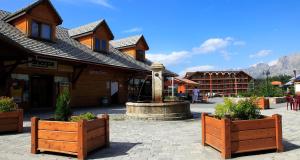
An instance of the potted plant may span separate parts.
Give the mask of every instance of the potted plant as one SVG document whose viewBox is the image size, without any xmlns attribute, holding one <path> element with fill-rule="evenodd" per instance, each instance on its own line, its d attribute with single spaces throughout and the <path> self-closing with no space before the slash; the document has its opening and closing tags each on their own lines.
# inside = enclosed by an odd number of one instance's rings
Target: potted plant
<svg viewBox="0 0 300 160">
<path fill-rule="evenodd" d="M 214 115 L 209 115 L 205 113 L 202 113 L 202 145 L 209 145 L 220 151 L 223 158 L 231 158 L 231 154 L 247 152 L 264 150 L 275 149 L 279 152 L 283 151 L 282 136 L 281 115 L 274 115 L 270 117 L 261 115 L 259 108 L 258 108 L 254 98 L 249 99 L 241 100 L 239 102 L 235 103 L 228 99 L 225 99 L 225 104 L 220 104 L 216 106 L 216 110 Z"/>
<path fill-rule="evenodd" d="M 42 120 L 34 116 L 31 120 L 31 153 L 36 154 L 41 151 L 46 151 L 63 153 L 67 154 L 76 155 L 80 159 L 85 159 L 88 153 L 96 149 L 109 146 L 109 118 L 107 114 L 103 115 L 102 117 L 98 117 L 91 113 L 82 114 L 78 116 L 72 116 L 71 111 L 69 106 L 70 98 L 69 92 L 65 89 L 59 96 L 57 100 L 55 113 L 54 115 L 54 119 Z"/>
<path fill-rule="evenodd" d="M 17 109 L 17 105 L 13 100 L 12 98 L 6 97 L 0 97 L 0 132 L 7 132 L 16 131 L 20 133 L 23 131 L 23 110 L 21 109 Z"/>
</svg>

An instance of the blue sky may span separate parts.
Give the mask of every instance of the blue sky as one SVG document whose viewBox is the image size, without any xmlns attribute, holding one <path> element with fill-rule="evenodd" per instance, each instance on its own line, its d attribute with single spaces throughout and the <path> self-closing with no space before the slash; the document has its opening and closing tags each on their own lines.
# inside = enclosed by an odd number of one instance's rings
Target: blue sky
<svg viewBox="0 0 300 160">
<path fill-rule="evenodd" d="M 52 0 L 54 5 L 64 20 L 63 26 L 69 28 L 78 26 L 104 18 L 108 23 L 115 36 L 115 39 L 143 33 L 151 49 L 147 53 L 147 57 L 153 60 L 162 62 L 170 69 L 180 74 L 186 71 L 203 70 L 214 70 L 246 68 L 257 63 L 264 62 L 274 64 L 279 57 L 293 53 L 300 53 L 300 0 L 191 0 L 187 1 L 181 0 Z M 10 11 L 14 11 L 34 1 L 32 0 L 1 0 L 1 9 Z"/>
</svg>

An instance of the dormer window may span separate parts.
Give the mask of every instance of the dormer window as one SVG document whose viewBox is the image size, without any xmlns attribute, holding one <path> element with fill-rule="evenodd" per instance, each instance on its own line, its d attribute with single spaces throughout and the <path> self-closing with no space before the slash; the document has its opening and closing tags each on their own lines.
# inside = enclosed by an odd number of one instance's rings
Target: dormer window
<svg viewBox="0 0 300 160">
<path fill-rule="evenodd" d="M 51 36 L 52 32 L 51 26 L 48 24 L 43 23 L 35 21 L 32 21 L 31 30 L 31 36 L 34 38 L 46 40 L 51 40 Z"/>
<path fill-rule="evenodd" d="M 106 40 L 100 40 L 99 38 L 95 38 L 95 50 L 98 51 L 106 51 L 107 49 L 107 44 Z"/>
</svg>

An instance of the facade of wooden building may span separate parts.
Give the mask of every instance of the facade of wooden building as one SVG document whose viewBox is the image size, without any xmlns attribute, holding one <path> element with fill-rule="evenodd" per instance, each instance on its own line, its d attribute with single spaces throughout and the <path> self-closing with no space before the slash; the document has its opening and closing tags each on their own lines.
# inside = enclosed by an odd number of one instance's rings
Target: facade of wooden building
<svg viewBox="0 0 300 160">
<path fill-rule="evenodd" d="M 250 84 L 253 79 L 252 77 L 243 71 L 200 71 L 196 72 L 187 72 L 185 76 L 185 78 L 189 79 L 198 83 L 199 83 L 199 88 L 201 92 L 202 95 L 208 94 L 211 95 L 217 94 L 223 96 L 237 95 L 240 93 L 246 92 L 249 88 L 249 87 L 253 85 Z"/>
<path fill-rule="evenodd" d="M 150 65 L 153 63 L 144 58 L 144 54 L 149 48 L 143 36 L 142 35 L 135 45 L 127 44 L 131 49 L 136 51 L 135 56 L 115 47 L 110 43 L 114 38 L 113 34 L 105 20 L 101 20 L 72 29 L 67 29 L 59 26 L 63 21 L 55 9 L 50 0 L 39 0 L 20 10 L 13 13 L 0 10 L 0 96 L 11 96 L 22 108 L 31 109 L 53 108 L 58 94 L 64 89 L 69 89 L 72 97 L 71 102 L 71 107 L 96 106 L 100 105 L 102 99 L 106 99 L 112 103 L 124 103 L 137 94 L 131 94 L 132 88 L 137 87 L 131 82 L 141 81 L 151 74 Z M 169 71 L 165 71 L 165 76 L 172 76 L 177 75 Z"/>
</svg>

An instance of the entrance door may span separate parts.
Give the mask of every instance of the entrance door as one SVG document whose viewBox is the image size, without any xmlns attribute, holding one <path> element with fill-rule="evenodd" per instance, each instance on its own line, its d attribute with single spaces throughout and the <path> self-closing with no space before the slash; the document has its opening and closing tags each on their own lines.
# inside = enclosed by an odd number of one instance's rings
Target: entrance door
<svg viewBox="0 0 300 160">
<path fill-rule="evenodd" d="M 31 102 L 32 108 L 40 108 L 38 109 L 45 108 L 52 108 L 53 106 L 53 76 L 32 76 L 31 79 Z"/>
<path fill-rule="evenodd" d="M 118 103 L 119 103 L 119 96 L 118 91 L 119 93 L 119 87 L 118 82 L 111 82 L 111 102 L 115 104 Z"/>
</svg>

